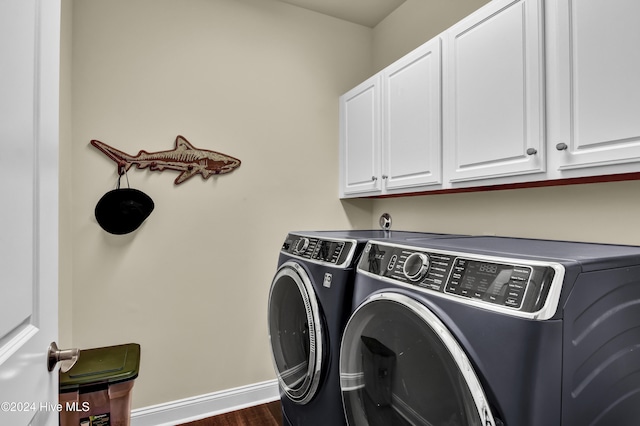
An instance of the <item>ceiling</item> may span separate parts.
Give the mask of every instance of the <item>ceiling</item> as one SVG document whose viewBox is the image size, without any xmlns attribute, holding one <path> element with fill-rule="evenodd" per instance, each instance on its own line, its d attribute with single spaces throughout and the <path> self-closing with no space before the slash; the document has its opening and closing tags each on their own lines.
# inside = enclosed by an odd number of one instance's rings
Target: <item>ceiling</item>
<svg viewBox="0 0 640 426">
<path fill-rule="evenodd" d="M 280 0 L 280 1 L 337 18 L 373 28 L 381 21 L 402 4 L 406 0 Z"/>
</svg>

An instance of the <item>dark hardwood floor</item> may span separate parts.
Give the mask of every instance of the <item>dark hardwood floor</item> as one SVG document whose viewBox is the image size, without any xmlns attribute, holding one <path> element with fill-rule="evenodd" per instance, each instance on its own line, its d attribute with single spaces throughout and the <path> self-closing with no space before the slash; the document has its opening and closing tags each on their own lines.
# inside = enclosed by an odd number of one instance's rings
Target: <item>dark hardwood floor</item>
<svg viewBox="0 0 640 426">
<path fill-rule="evenodd" d="M 275 400 L 274 402 L 269 403 L 247 408 L 242 410 L 231 412 L 192 422 L 186 423 L 180 426 L 282 426 L 282 416 L 280 402 Z"/>
</svg>

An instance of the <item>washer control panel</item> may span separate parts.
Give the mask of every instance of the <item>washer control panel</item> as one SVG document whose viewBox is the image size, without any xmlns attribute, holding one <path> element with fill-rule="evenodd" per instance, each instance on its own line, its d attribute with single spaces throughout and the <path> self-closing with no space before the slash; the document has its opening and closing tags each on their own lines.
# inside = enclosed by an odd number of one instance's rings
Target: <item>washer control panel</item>
<svg viewBox="0 0 640 426">
<path fill-rule="evenodd" d="M 427 292 L 435 292 L 448 297 L 469 300 L 482 304 L 527 312 L 535 312 L 543 306 L 552 283 L 555 271 L 553 267 L 539 264 L 540 262 L 515 261 L 496 257 L 417 248 L 385 243 L 369 242 L 366 247 L 358 265 L 358 271 L 402 285 L 421 289 Z"/>
<path fill-rule="evenodd" d="M 531 267 L 474 260 L 457 257 L 453 264 L 451 275 L 448 280 L 445 289 L 447 293 L 453 294 L 474 299 L 483 300 L 513 308 L 519 309 L 522 305 L 525 292 L 530 281 L 532 271 Z"/>
<path fill-rule="evenodd" d="M 331 264 L 337 266 L 343 266 L 351 261 L 356 245 L 356 241 L 330 238 L 322 238 L 293 234 L 289 234 L 285 240 L 281 249 L 282 252 L 302 258 L 325 264 Z"/>
</svg>

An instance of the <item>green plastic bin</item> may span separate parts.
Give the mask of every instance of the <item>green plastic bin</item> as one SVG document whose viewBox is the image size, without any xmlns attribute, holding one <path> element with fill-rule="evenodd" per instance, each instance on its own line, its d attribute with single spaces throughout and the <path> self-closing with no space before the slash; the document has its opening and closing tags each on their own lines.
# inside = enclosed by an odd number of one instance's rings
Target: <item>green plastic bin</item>
<svg viewBox="0 0 640 426">
<path fill-rule="evenodd" d="M 59 400 L 62 410 L 60 414 L 60 426 L 130 426 L 130 418 L 132 389 L 139 372 L 140 358 L 140 345 L 133 343 L 85 350 L 81 350 L 78 361 L 68 372 L 59 374 Z"/>
</svg>

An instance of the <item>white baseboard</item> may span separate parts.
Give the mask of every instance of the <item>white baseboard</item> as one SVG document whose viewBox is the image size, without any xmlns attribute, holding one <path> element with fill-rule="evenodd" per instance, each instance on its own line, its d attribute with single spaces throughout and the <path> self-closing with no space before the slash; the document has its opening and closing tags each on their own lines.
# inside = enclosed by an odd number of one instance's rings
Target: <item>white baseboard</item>
<svg viewBox="0 0 640 426">
<path fill-rule="evenodd" d="M 277 400 L 280 398 L 277 379 L 217 392 L 132 410 L 131 415 L 131 426 L 173 426 L 232 411 Z"/>
</svg>

